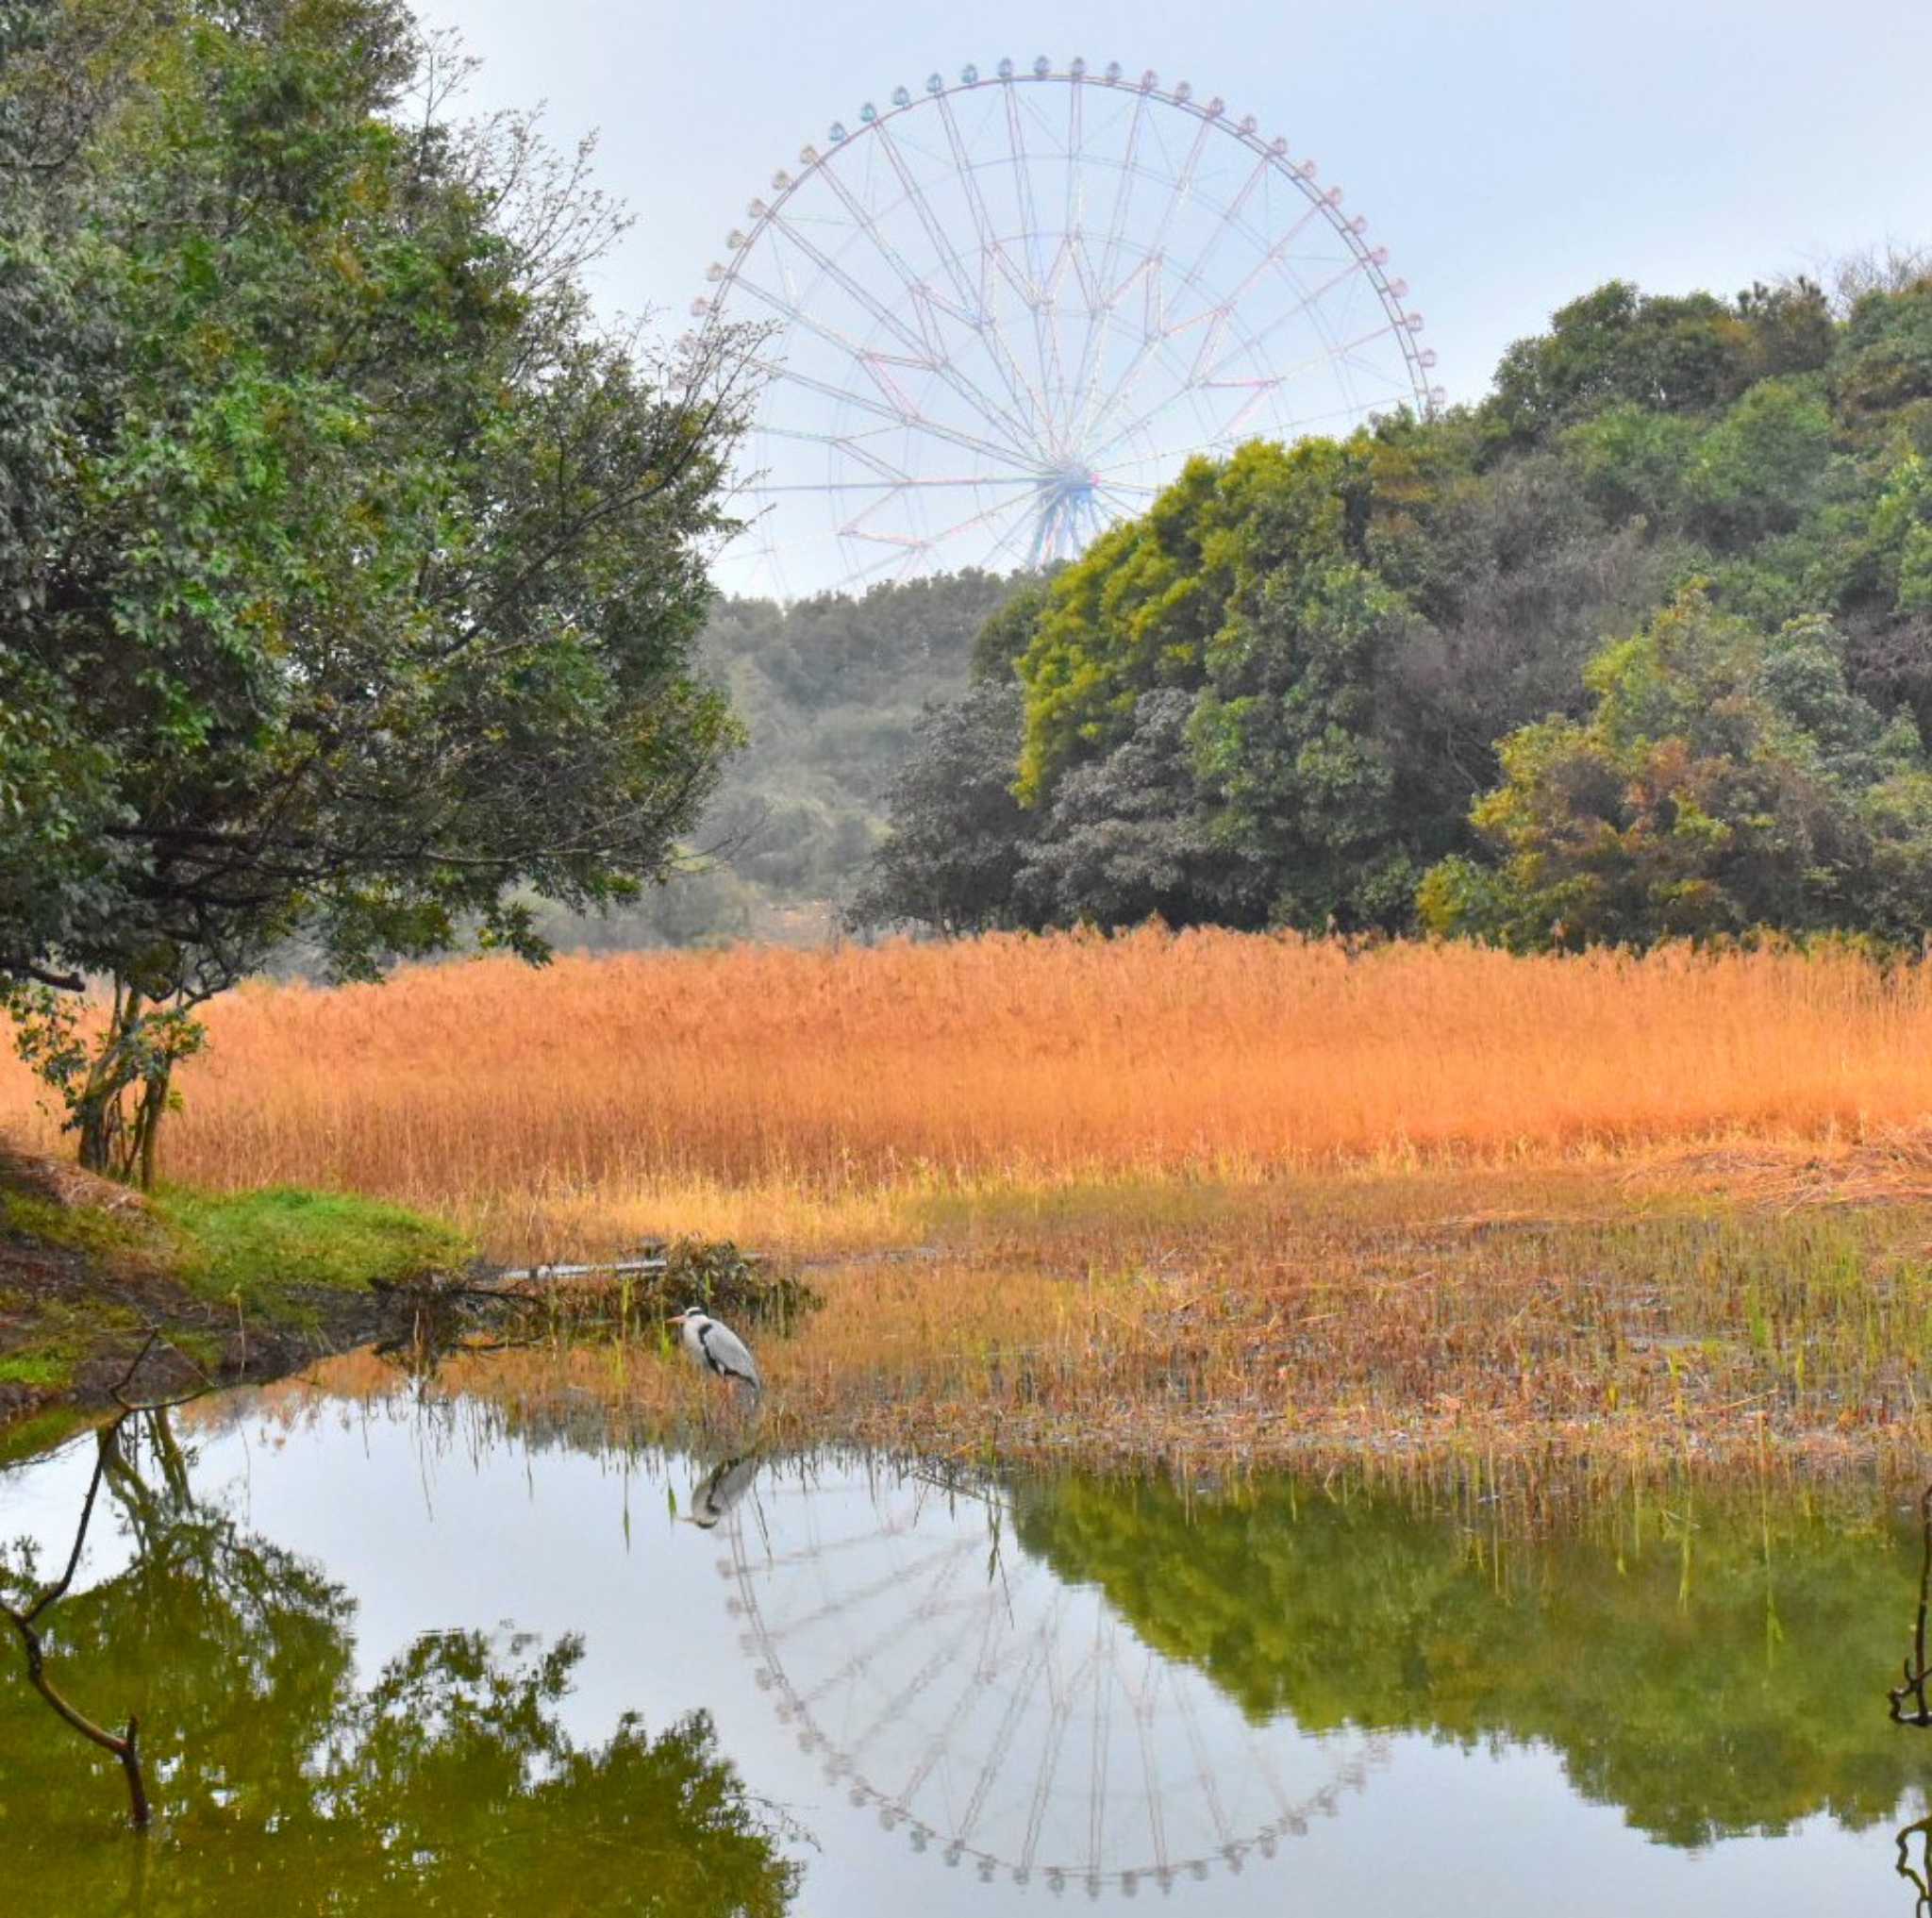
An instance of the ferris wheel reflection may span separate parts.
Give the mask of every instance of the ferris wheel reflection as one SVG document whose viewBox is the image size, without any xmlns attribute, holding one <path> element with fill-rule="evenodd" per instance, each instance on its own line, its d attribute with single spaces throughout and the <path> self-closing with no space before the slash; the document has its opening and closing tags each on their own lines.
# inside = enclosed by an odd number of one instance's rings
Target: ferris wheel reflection
<svg viewBox="0 0 1932 1918">
<path fill-rule="evenodd" d="M 758 1688 L 829 1783 L 918 1852 L 992 1882 L 1126 1896 L 1247 1869 L 1341 1810 L 1389 1755 L 1385 1739 L 1352 1729 L 1310 1735 L 1286 1715 L 1257 1721 L 1196 1665 L 1150 1644 L 1095 1584 L 1066 1581 L 1024 1542 L 1024 1500 L 1052 1493 L 939 1472 L 857 1460 L 836 1464 L 749 1454 L 718 1461 L 691 1490 L 690 1521 L 727 1542 L 716 1564 Z"/>
</svg>

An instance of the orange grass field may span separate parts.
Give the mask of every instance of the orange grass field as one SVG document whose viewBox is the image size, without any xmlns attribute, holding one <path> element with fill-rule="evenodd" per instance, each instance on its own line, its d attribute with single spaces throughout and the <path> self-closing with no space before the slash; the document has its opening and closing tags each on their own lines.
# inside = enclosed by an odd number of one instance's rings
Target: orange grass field
<svg viewBox="0 0 1932 1918">
<path fill-rule="evenodd" d="M 1123 937 L 994 937 L 949 944 L 573 958 L 537 971 L 502 959 L 405 971 L 381 989 L 251 985 L 208 1008 L 211 1050 L 181 1072 L 184 1109 L 163 1134 L 164 1176 L 216 1189 L 285 1182 L 361 1189 L 443 1212 L 506 1260 L 607 1254 L 658 1235 L 716 1235 L 811 1262 L 808 1276 L 836 1307 L 763 1348 L 774 1429 L 797 1443 L 889 1438 L 939 1449 L 1074 1449 L 1095 1456 L 1262 1456 L 1314 1449 L 1630 1457 L 1912 1464 L 1932 1435 L 1918 1380 L 1932 1331 L 1932 968 L 1882 968 L 1846 952 L 1515 958 L 1477 948 L 1146 930 Z M 623 1343 L 503 1358 L 490 1376 L 524 1404 L 598 1386 L 650 1429 L 722 1415 L 708 1382 Z M 53 1142 L 24 1069 L 0 1068 L 0 1129 Z"/>
<path fill-rule="evenodd" d="M 1391 944 L 1359 950 L 1299 938 L 1147 930 L 1118 938 L 998 936 L 948 944 L 566 958 L 541 971 L 498 959 L 404 971 L 382 987 L 245 986 L 207 1009 L 211 1048 L 178 1075 L 184 1108 L 164 1131 L 163 1175 L 216 1189 L 290 1181 L 387 1194 L 468 1220 L 499 1254 L 541 1253 L 658 1231 L 736 1231 L 808 1240 L 833 1216 L 855 1242 L 888 1236 L 894 1194 L 1171 1176 L 1241 1181 L 1281 1170 L 1460 1162 L 1536 1164 L 1717 1142 L 1865 1142 L 1932 1120 L 1932 968 L 1880 969 L 1852 954 L 1521 958 L 1467 945 Z M 0 1127 L 48 1143 L 52 1129 L 24 1068 L 0 1062 Z"/>
</svg>

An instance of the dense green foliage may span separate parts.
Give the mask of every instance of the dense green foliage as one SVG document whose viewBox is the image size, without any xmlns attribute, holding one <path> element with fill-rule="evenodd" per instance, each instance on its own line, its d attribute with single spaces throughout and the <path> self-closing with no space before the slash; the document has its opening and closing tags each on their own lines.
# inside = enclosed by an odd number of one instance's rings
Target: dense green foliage
<svg viewBox="0 0 1932 1918">
<path fill-rule="evenodd" d="M 735 411 L 729 342 L 661 368 L 594 324 L 580 275 L 622 223 L 573 159 L 550 156 L 522 119 L 458 126 L 446 116 L 447 63 L 397 0 L 71 1 L 0 8 L 0 975 L 28 1014 L 35 1060 L 68 1098 L 90 1162 L 130 1170 L 119 1095 L 138 1084 L 151 1121 L 186 1038 L 153 1022 L 229 984 L 300 932 L 337 976 L 372 976 L 395 957 L 442 950 L 466 927 L 541 958 L 525 893 L 593 906 L 664 875 L 734 736 L 724 699 L 691 671 L 709 595 L 703 566 Z M 105 1050 L 86 1059 L 42 990 L 73 990 L 91 973 L 123 986 Z"/>
<path fill-rule="evenodd" d="M 1932 711 L 1932 280 L 1910 262 L 1833 302 L 1806 280 L 1738 296 L 1647 297 L 1616 281 L 1557 312 L 1548 331 L 1510 347 L 1483 403 L 1424 423 L 1400 415 L 1341 440 L 1248 445 L 1223 461 L 1195 460 L 1141 519 L 1117 526 L 1053 581 L 1015 601 L 975 654 L 983 679 L 1016 678 L 1021 704 L 996 738 L 991 706 L 927 726 L 929 765 L 908 767 L 893 803 L 906 845 L 884 853 L 862 909 L 874 923 L 1120 926 L 1157 912 L 1174 923 L 1473 932 L 1526 946 L 1787 928 L 1914 938 L 1932 916 L 1932 792 L 1923 741 Z M 969 808 L 972 858 L 952 862 L 932 821 L 969 732 L 985 741 L 1020 801 L 996 848 L 986 806 Z"/>
<path fill-rule="evenodd" d="M 1062 1577 L 1094 1583 L 1159 1653 L 1196 1664 L 1257 1719 L 1286 1710 L 1309 1731 L 1354 1726 L 1426 1732 L 1471 1746 L 1497 1738 L 1550 1745 L 1583 1795 L 1620 1806 L 1634 1825 L 1671 1843 L 1696 1845 L 1726 1833 L 1782 1828 L 1824 1810 L 1856 1826 L 1890 1817 L 1921 1775 L 1922 1752 L 1887 1722 L 1884 1693 L 1909 1628 L 1918 1559 L 1916 1537 L 1743 1495 L 1629 1504 L 1594 1533 L 1496 1543 L 1454 1519 L 1419 1520 L 1396 1499 L 1332 1495 L 1276 1480 L 1238 1504 L 1190 1508 L 1173 1488 L 1070 1480 L 1022 1498 L 1018 1536 Z"/>
<path fill-rule="evenodd" d="M 1915 721 L 1903 709 L 1890 718 L 1848 688 L 1840 645 L 1824 618 L 1794 619 L 1769 639 L 1742 619 L 1715 612 L 1704 589 L 1689 589 L 1638 636 L 1610 647 L 1585 671 L 1594 706 L 1587 724 L 1557 718 L 1523 728 L 1501 744 L 1503 784 L 1475 806 L 1474 824 L 1505 856 L 1499 867 L 1451 857 L 1427 876 L 1420 899 L 1425 923 L 1441 931 L 1478 931 L 1524 946 L 1736 933 L 1765 926 L 1802 933 L 1851 926 L 1910 942 L 1932 922 L 1932 776 Z"/>
</svg>

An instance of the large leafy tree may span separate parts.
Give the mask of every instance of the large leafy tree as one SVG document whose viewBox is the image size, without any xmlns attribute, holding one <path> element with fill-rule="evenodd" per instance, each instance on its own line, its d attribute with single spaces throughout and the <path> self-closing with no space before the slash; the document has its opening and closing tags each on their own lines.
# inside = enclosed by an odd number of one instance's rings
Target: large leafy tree
<svg viewBox="0 0 1932 1918">
<path fill-rule="evenodd" d="M 449 61 L 396 0 L 68 0 L 7 13 L 0 92 L 0 959 L 33 1056 L 67 1093 L 87 1161 L 121 1171 L 151 1160 L 173 1059 L 195 1042 L 186 1011 L 304 931 L 338 976 L 373 976 L 391 958 L 437 952 L 467 926 L 537 959 L 527 895 L 594 907 L 663 874 L 735 735 L 724 703 L 689 670 L 708 597 L 702 560 L 719 521 L 720 462 L 736 423 L 735 363 L 724 342 L 660 364 L 593 321 L 580 272 L 623 224 L 574 159 L 551 157 L 521 119 L 459 128 L 447 117 Z M 90 1046 L 62 999 L 92 975 L 113 981 L 112 1016 Z"/>
<path fill-rule="evenodd" d="M 1129 906 L 1164 893 L 1174 916 L 1359 926 L 1402 918 L 1414 882 L 1399 770 L 1385 749 L 1377 691 L 1411 618 L 1407 602 L 1373 571 L 1369 542 L 1375 450 L 1366 442 L 1247 446 L 1221 466 L 1196 460 L 1143 520 L 1115 530 L 1052 584 L 1017 668 L 1028 699 L 1016 791 L 1045 811 L 1071 781 L 1081 831 L 1105 827 L 1091 769 L 1140 734 L 1139 760 L 1173 767 L 1173 753 L 1150 753 L 1149 718 L 1172 731 L 1174 703 L 1142 704 L 1152 694 L 1186 695 L 1187 777 L 1174 788 L 1174 857 L 1188 845 L 1222 858 L 1186 858 L 1206 884 L 1134 883 L 1089 909 L 1065 896 L 1075 914 L 1116 924 Z M 1131 804 L 1115 815 L 1123 826 L 1148 825 L 1145 807 Z M 1230 889 L 1230 865 L 1247 869 Z"/>
<path fill-rule="evenodd" d="M 958 701 L 935 705 L 917 723 L 916 748 L 887 796 L 894 831 L 876 854 L 847 916 L 857 927 L 921 923 L 955 935 L 1031 924 L 1018 890 L 1034 825 L 1009 791 L 1010 769 L 1019 742 L 1023 703 L 1018 688 L 1009 682 L 975 685 Z"/>
</svg>

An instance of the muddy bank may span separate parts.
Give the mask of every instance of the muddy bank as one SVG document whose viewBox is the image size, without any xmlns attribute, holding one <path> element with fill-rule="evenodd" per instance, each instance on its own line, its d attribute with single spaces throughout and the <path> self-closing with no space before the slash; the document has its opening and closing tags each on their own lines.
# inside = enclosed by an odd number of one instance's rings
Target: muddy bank
<svg viewBox="0 0 1932 1918">
<path fill-rule="evenodd" d="M 329 1196 L 273 1194 L 274 1201 L 156 1201 L 57 1161 L 0 1145 L 0 1457 L 19 1456 L 121 1400 L 154 1401 L 208 1386 L 271 1380 L 356 1345 L 408 1337 L 422 1306 L 421 1287 L 465 1250 L 459 1238 L 438 1225 Z M 338 1229 L 344 1216 L 367 1231 L 353 1244 Z"/>
</svg>

